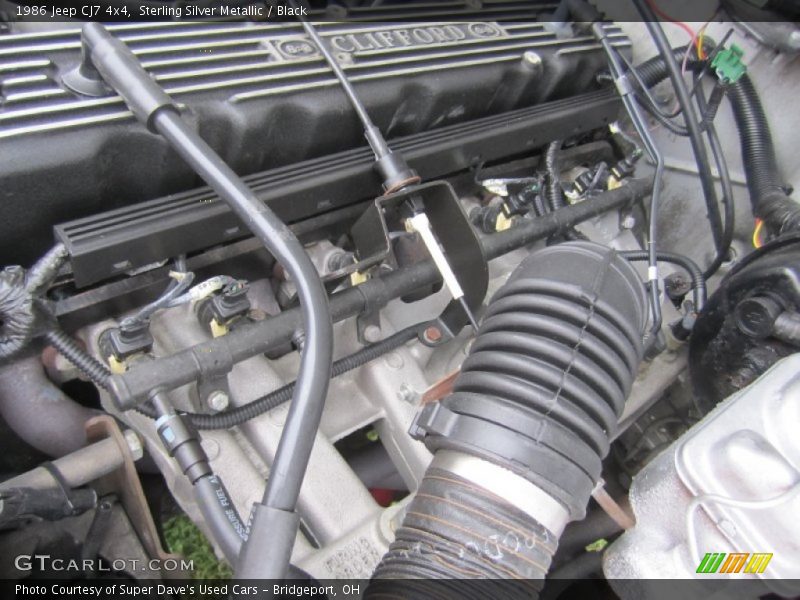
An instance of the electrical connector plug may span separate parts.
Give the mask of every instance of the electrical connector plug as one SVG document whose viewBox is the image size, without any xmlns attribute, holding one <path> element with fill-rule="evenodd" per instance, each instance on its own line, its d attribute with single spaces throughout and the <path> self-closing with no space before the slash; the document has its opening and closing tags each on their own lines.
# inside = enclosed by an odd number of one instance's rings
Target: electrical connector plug
<svg viewBox="0 0 800 600">
<path fill-rule="evenodd" d="M 737 81 L 746 73 L 747 69 L 746 65 L 741 61 L 745 51 L 735 44 L 731 44 L 730 47 L 721 49 L 716 55 L 712 61 L 711 66 L 715 71 L 719 79 L 724 83 L 731 84 Z"/>
</svg>

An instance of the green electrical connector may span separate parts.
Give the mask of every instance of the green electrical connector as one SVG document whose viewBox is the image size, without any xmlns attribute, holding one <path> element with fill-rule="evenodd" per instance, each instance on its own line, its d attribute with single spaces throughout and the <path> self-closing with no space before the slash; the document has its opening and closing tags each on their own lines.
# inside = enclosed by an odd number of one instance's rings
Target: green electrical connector
<svg viewBox="0 0 800 600">
<path fill-rule="evenodd" d="M 741 60 L 744 53 L 742 49 L 735 44 L 731 44 L 729 48 L 724 48 L 717 53 L 713 60 L 711 65 L 720 80 L 724 83 L 731 84 L 736 82 L 746 73 L 747 67 Z"/>
</svg>

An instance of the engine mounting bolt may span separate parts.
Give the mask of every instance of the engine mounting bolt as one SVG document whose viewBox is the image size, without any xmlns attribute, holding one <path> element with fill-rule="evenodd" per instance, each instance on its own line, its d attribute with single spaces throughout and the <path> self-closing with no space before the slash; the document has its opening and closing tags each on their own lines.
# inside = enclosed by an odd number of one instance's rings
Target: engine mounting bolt
<svg viewBox="0 0 800 600">
<path fill-rule="evenodd" d="M 435 343 L 439 342 L 442 338 L 442 332 L 438 327 L 434 326 L 430 326 L 426 328 L 423 334 L 425 341 L 429 343 Z"/>
<path fill-rule="evenodd" d="M 222 411 L 226 409 L 229 404 L 229 398 L 228 394 L 222 391 L 215 391 L 210 394 L 207 401 L 209 406 L 212 410 L 218 411 Z"/>
<path fill-rule="evenodd" d="M 364 340 L 370 343 L 375 343 L 381 340 L 381 329 L 376 325 L 369 325 L 365 327 L 363 334 Z"/>
<path fill-rule="evenodd" d="M 137 461 L 143 457 L 144 452 L 142 444 L 140 439 L 136 432 L 130 429 L 128 429 L 123 432 L 124 437 L 133 460 Z"/>
<path fill-rule="evenodd" d="M 523 60 L 528 64 L 535 67 L 540 67 L 542 64 L 542 58 L 537 52 L 530 50 L 524 52 L 523 56 Z"/>
</svg>

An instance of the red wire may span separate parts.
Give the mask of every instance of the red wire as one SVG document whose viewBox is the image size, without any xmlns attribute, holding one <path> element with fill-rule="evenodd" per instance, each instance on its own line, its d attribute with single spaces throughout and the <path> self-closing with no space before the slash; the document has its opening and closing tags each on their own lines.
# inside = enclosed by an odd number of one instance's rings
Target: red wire
<svg viewBox="0 0 800 600">
<path fill-rule="evenodd" d="M 668 21 L 677 25 L 683 29 L 689 36 L 692 41 L 696 38 L 696 33 L 690 26 L 683 22 L 675 19 L 658 7 L 654 0 L 647 0 L 648 4 L 655 13 L 664 20 Z"/>
</svg>

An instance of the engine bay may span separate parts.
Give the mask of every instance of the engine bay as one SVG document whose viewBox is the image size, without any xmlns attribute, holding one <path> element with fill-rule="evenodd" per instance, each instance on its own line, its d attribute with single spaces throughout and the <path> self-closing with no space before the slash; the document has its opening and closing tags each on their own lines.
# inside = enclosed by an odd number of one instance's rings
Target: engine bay
<svg viewBox="0 0 800 600">
<path fill-rule="evenodd" d="M 494 597 L 661 597 L 678 579 L 687 597 L 800 595 L 800 443 L 795 431 L 800 420 L 800 208 L 794 190 L 800 169 L 794 144 L 800 32 L 790 5 L 727 0 L 678 23 L 655 2 L 511 1 L 282 3 L 284 20 L 222 19 L 159 13 L 158 20 L 105 23 L 14 18 L 0 25 L 0 256 L 1 578 L 32 585 L 46 579 L 138 581 L 159 597 L 192 595 L 168 586 L 203 579 L 202 596 L 304 597 L 299 589 L 241 585 L 253 580 L 312 586 L 335 580 L 341 593 L 369 598 Z M 213 567 L 198 576 L 195 545 L 203 545 Z"/>
</svg>

